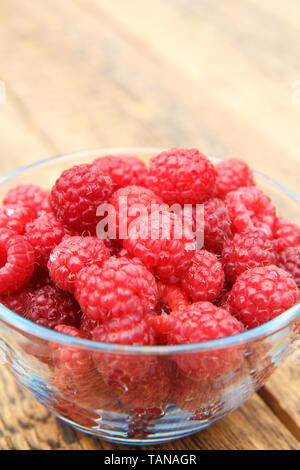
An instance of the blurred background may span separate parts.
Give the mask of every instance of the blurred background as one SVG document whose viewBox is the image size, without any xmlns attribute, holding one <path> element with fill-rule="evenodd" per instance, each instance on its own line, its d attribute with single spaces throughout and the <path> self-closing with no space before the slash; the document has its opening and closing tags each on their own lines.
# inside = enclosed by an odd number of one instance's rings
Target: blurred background
<svg viewBox="0 0 300 470">
<path fill-rule="evenodd" d="M 0 174 L 37 160 L 59 153 L 105 146 L 195 146 L 205 153 L 244 159 L 255 168 L 276 178 L 294 190 L 298 191 L 300 139 L 300 2 L 296 0 L 161 0 L 47 0 L 2 0 L 0 6 L 1 27 L 0 32 L 0 77 L 2 100 L 0 106 Z"/>
</svg>

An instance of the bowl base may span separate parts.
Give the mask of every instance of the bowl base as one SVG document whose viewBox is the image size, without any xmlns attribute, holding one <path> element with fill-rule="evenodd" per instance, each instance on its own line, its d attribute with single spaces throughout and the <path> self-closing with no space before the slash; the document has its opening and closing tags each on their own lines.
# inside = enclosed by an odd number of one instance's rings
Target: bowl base
<svg viewBox="0 0 300 470">
<path fill-rule="evenodd" d="M 177 430 L 163 431 L 161 435 L 156 431 L 154 435 L 146 435 L 142 437 L 129 437 L 127 432 L 122 435 L 122 433 L 112 432 L 98 428 L 89 428 L 78 424 L 56 414 L 57 418 L 75 429 L 105 441 L 117 444 L 133 446 L 141 446 L 156 445 L 165 443 L 184 438 L 197 433 L 202 430 L 208 427 L 211 423 L 198 424 L 184 432 L 184 431 Z"/>
</svg>

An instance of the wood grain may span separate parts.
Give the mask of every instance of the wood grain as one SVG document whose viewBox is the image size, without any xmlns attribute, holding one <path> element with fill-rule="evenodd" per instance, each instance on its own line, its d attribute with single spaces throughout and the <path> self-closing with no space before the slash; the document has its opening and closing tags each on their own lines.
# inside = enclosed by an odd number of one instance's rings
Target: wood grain
<svg viewBox="0 0 300 470">
<path fill-rule="evenodd" d="M 0 174 L 56 153 L 103 146 L 196 146 L 208 154 L 240 157 L 257 169 L 278 179 L 297 192 L 299 187 L 300 106 L 291 102 L 292 82 L 300 78 L 299 35 L 300 3 L 296 0 L 290 0 L 288 9 L 284 0 L 229 0 L 222 2 L 215 0 L 155 0 L 148 2 L 133 0 L 108 2 L 104 0 L 57 0 L 38 2 L 31 0 L 2 0 L 0 7 L 1 24 L 0 35 L 1 80 L 6 81 L 7 103 L 0 106 Z M 161 447 L 169 449 L 286 449 L 299 448 L 300 435 L 299 392 L 299 364 L 290 360 L 269 381 L 264 389 L 236 412 L 199 434 Z M 0 367 L 0 449 L 115 449 L 120 447 L 87 436 L 60 422 L 18 386 L 5 369 Z"/>
<path fill-rule="evenodd" d="M 298 354 L 295 352 L 288 360 L 283 370 L 278 370 L 269 380 L 266 387 L 265 387 L 259 392 L 260 396 L 300 442 L 300 399 L 299 395 L 300 387 L 300 355 L 298 350 Z"/>
</svg>

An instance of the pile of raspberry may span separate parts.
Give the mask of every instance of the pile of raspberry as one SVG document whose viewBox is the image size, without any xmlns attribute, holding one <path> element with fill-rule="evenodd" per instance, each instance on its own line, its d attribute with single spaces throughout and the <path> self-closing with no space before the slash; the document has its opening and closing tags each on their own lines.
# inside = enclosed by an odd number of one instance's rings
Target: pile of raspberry
<svg viewBox="0 0 300 470">
<path fill-rule="evenodd" d="M 0 211 L 0 302 L 9 309 L 38 324 L 65 334 L 97 341 L 127 345 L 174 345 L 212 340 L 241 333 L 275 318 L 298 302 L 300 281 L 300 228 L 290 221 L 278 216 L 270 198 L 255 185 L 252 171 L 245 163 L 237 159 L 225 160 L 215 165 L 196 149 L 169 149 L 152 158 L 148 167 L 135 155 L 109 155 L 88 164 L 80 164 L 64 171 L 49 192 L 34 185 L 21 185 L 8 191 Z M 106 384 L 126 385 L 126 390 L 148 387 L 144 377 L 157 377 L 161 372 L 154 361 L 141 361 L 140 368 L 132 358 L 121 356 L 109 361 L 95 355 L 93 361 Z M 209 366 L 206 357 L 176 358 L 180 373 L 195 380 L 217 376 L 220 372 L 239 365 L 240 355 L 235 351 L 230 354 L 219 353 Z M 63 362 L 83 372 L 71 351 L 55 350 L 55 364 L 61 372 Z M 203 222 L 199 231 L 195 229 L 199 220 Z M 183 214 L 187 206 L 189 215 L 185 218 Z M 130 394 L 123 399 L 130 401 Z"/>
</svg>

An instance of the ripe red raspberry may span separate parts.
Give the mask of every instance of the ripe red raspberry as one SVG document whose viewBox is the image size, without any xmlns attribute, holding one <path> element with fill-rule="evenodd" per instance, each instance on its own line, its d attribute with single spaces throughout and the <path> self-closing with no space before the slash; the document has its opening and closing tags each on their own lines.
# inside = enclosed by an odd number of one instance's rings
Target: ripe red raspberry
<svg viewBox="0 0 300 470">
<path fill-rule="evenodd" d="M 77 303 L 74 299 L 72 295 L 53 286 L 45 286 L 35 291 L 31 301 L 31 305 L 26 314 L 26 318 L 42 326 L 53 329 L 60 324 L 71 325 L 69 326 L 79 327 L 80 321 L 80 309 Z"/>
<path fill-rule="evenodd" d="M 102 342 L 119 344 L 130 345 L 156 345 L 156 340 L 155 333 L 148 321 L 144 318 L 140 319 L 134 315 L 134 313 L 125 317 L 113 318 L 109 321 L 107 321 L 103 324 L 97 326 L 93 331 L 93 339 Z"/>
<path fill-rule="evenodd" d="M 158 303 L 155 308 L 155 311 L 159 314 L 163 313 L 164 308 L 169 308 L 170 312 L 175 312 L 189 305 L 189 301 L 186 295 L 178 286 L 170 285 L 165 284 L 161 282 L 157 282 L 158 292 Z"/>
<path fill-rule="evenodd" d="M 157 338 L 159 344 L 166 344 L 172 313 L 189 305 L 188 299 L 186 295 L 179 287 L 172 285 L 168 285 L 161 282 L 157 282 L 158 290 L 158 301 L 153 312 L 147 316 L 150 323 L 156 332 Z"/>
<path fill-rule="evenodd" d="M 224 294 L 223 294 L 218 303 L 218 307 L 228 310 L 231 314 L 232 313 L 230 309 L 230 299 L 231 291 L 232 290 L 228 291 Z"/>
<path fill-rule="evenodd" d="M 128 163 L 127 163 L 126 159 L 119 156 L 108 155 L 108 156 L 98 158 L 93 162 L 93 166 L 103 174 L 109 175 L 112 181 L 114 186 L 114 190 L 127 186 L 134 183 L 134 175 L 132 166 Z"/>
<path fill-rule="evenodd" d="M 244 329 L 241 323 L 226 310 L 219 308 L 208 302 L 197 302 L 184 309 L 177 312 L 173 317 L 168 337 L 169 344 L 181 344 L 202 342 L 234 335 L 242 332 Z M 180 369 L 186 376 L 196 380 L 205 380 L 209 379 L 213 380 L 236 370 L 240 365 L 243 359 L 243 352 L 240 347 L 234 347 L 225 349 L 213 350 L 208 352 L 189 354 L 184 354 L 176 356 L 176 361 Z"/>
<path fill-rule="evenodd" d="M 273 265 L 277 263 L 277 256 L 273 241 L 265 238 L 261 232 L 250 232 L 249 233 L 235 234 L 233 238 L 225 242 L 222 253 L 222 262 L 226 277 L 229 282 L 233 283 L 240 274 L 248 269 L 261 266 Z"/>
<path fill-rule="evenodd" d="M 122 249 L 122 245 L 116 240 L 108 238 L 107 238 L 102 239 L 102 240 L 105 246 L 109 252 L 111 256 L 118 256 L 118 255 Z"/>
<path fill-rule="evenodd" d="M 286 271 L 291 274 L 300 290 L 300 246 L 297 247 L 289 247 L 282 251 L 279 256 L 278 266 Z"/>
<path fill-rule="evenodd" d="M 72 293 L 75 291 L 75 283 L 77 278 L 77 274 L 85 267 L 92 264 L 95 264 L 101 267 L 104 261 L 108 259 L 110 255 L 103 242 L 93 237 L 86 237 L 74 236 L 62 241 L 59 245 L 55 247 L 51 253 L 48 264 L 49 274 L 58 287 Z"/>
<path fill-rule="evenodd" d="M 95 369 L 90 351 L 74 346 L 57 343 L 51 343 L 54 368 L 53 381 L 55 385 L 66 397 L 73 398 L 75 402 L 94 408 L 102 408 L 106 410 L 117 411 L 116 402 L 111 390 L 106 387 L 102 379 Z M 72 336 L 78 338 L 84 338 L 83 333 L 76 328 L 68 325 L 60 324 L 54 328 L 60 333 Z"/>
<path fill-rule="evenodd" d="M 118 392 L 118 396 L 124 406 L 130 409 L 132 412 L 140 414 L 146 413 L 150 415 L 159 409 L 163 411 L 167 404 L 171 389 L 171 384 L 169 379 L 165 373 L 163 368 L 159 361 L 154 360 L 148 368 L 147 373 L 140 378 L 132 381 L 128 385 Z"/>
<path fill-rule="evenodd" d="M 124 248 L 123 248 L 115 255 L 117 258 L 121 258 L 124 257 L 129 259 L 133 258 L 132 257 L 128 251 Z"/>
<path fill-rule="evenodd" d="M 238 159 L 227 159 L 220 162 L 215 165 L 217 171 L 216 186 L 216 196 L 220 198 L 225 198 L 226 194 L 232 191 L 235 191 L 240 188 L 243 187 L 255 186 L 254 178 L 253 173 L 246 163 Z"/>
<path fill-rule="evenodd" d="M 119 344 L 130 345 L 156 345 L 156 335 L 150 324 L 145 318 L 141 319 L 137 318 L 134 314 L 129 313 L 126 317 L 114 318 L 102 325 L 96 326 L 92 334 L 92 339 L 96 341 Z M 133 355 L 126 355 L 114 353 L 94 353 L 94 361 L 105 382 L 114 389 L 122 389 L 127 387 L 130 382 L 145 375 L 151 363 L 157 359 L 144 356 L 137 357 Z"/>
<path fill-rule="evenodd" d="M 160 196 L 169 204 L 177 203 L 184 204 L 195 204 L 203 202 L 211 197 L 215 189 L 216 172 L 212 163 L 202 154 L 196 149 L 171 149 L 160 154 L 151 160 L 149 173 L 148 184 L 153 191 Z"/>
<path fill-rule="evenodd" d="M 192 260 L 192 264 L 186 272 L 181 281 L 181 288 L 194 302 L 203 301 L 213 301 L 217 299 L 220 293 L 224 283 L 224 272 L 221 264 L 216 255 L 205 250 L 198 250 L 195 254 Z"/>
<path fill-rule="evenodd" d="M 268 238 L 273 238 L 274 232 L 274 227 L 276 216 L 276 210 L 268 196 L 264 194 L 262 190 L 256 187 L 251 187 L 247 188 L 241 188 L 236 191 L 227 194 L 226 201 L 229 215 L 232 223 L 233 232 L 250 232 L 259 230 Z"/>
<path fill-rule="evenodd" d="M 89 351 L 73 346 L 63 344 L 59 343 L 51 343 L 52 351 L 53 362 L 56 367 L 64 368 L 66 370 L 74 371 L 84 373 L 92 367 L 92 359 Z M 85 338 L 84 334 L 79 330 L 73 326 L 63 324 L 59 324 L 53 329 L 57 332 L 78 338 Z"/>
<path fill-rule="evenodd" d="M 297 285 L 291 276 L 281 269 L 275 266 L 267 266 L 265 267 L 259 267 L 248 270 L 241 274 L 236 281 L 232 289 L 229 302 L 230 308 L 234 315 L 248 328 L 253 328 L 262 324 L 276 317 L 294 305 L 298 300 Z"/>
<path fill-rule="evenodd" d="M 136 156 L 126 155 L 127 156 L 123 156 L 123 157 L 128 164 L 130 164 L 133 171 L 133 180 L 131 184 L 142 186 L 146 186 L 147 185 L 148 175 L 149 173 L 147 168 L 144 162 L 137 157 Z"/>
<path fill-rule="evenodd" d="M 10 294 L 16 291 L 25 285 L 28 281 L 33 273 L 35 258 L 33 248 L 24 237 L 15 233 L 8 229 L 2 228 L 0 231 L 0 294 Z"/>
<path fill-rule="evenodd" d="M 113 238 L 118 238 L 122 239 L 126 238 L 130 224 L 140 216 L 144 216 L 150 213 L 153 208 L 159 209 L 159 206 L 163 205 L 163 200 L 159 197 L 151 190 L 140 186 L 131 185 L 115 191 L 110 201 L 111 206 L 108 212 L 108 223 L 113 230 L 116 229 L 115 233 L 112 233 Z"/>
<path fill-rule="evenodd" d="M 115 318 L 120 318 L 132 314 L 140 319 L 144 317 L 146 313 L 154 307 L 157 299 L 157 289 L 155 279 L 151 272 L 137 259 L 117 258 L 110 257 L 101 268 L 96 265 L 92 265 L 82 270 L 77 277 L 75 293 L 75 296 L 81 306 L 83 313 L 92 319 L 105 321 Z"/>
<path fill-rule="evenodd" d="M 23 184 L 11 189 L 6 195 L 3 201 L 3 205 L 23 205 L 35 211 L 35 215 L 38 216 L 45 212 L 50 212 L 49 200 L 49 196 L 48 192 L 43 190 L 39 187 L 34 185 L 28 184 Z"/>
<path fill-rule="evenodd" d="M 300 245 L 300 227 L 288 220 L 283 218 L 278 217 L 275 222 L 275 236 L 277 247 L 278 252 L 282 251 L 286 248 Z"/>
<path fill-rule="evenodd" d="M 171 401 L 175 403 L 180 409 L 199 416 L 201 412 L 205 413 L 210 405 L 217 401 L 218 397 L 218 390 L 215 390 L 211 381 L 195 381 L 187 377 L 177 369 L 175 373 L 171 378 L 172 383 L 171 392 Z"/>
<path fill-rule="evenodd" d="M 189 267 L 195 251 L 195 240 L 179 218 L 173 213 L 166 211 L 158 211 L 149 215 L 138 218 L 130 225 L 128 232 L 128 238 L 123 241 L 124 247 L 134 256 L 139 257 L 149 269 L 154 269 L 158 277 L 163 281 L 172 284 L 176 284 Z"/>
<path fill-rule="evenodd" d="M 110 177 L 96 170 L 93 165 L 83 164 L 71 168 L 63 172 L 56 182 L 51 192 L 50 199 L 51 206 L 55 214 L 60 221 L 71 228 L 80 232 L 94 230 L 99 219 L 96 214 L 99 205 L 108 201 L 113 191 L 113 185 Z"/>
<path fill-rule="evenodd" d="M 85 338 L 90 339 L 92 339 L 93 330 L 98 326 L 102 325 L 102 323 L 101 321 L 93 320 L 86 315 L 83 314 L 81 317 L 80 324 L 80 330 L 83 334 Z"/>
<path fill-rule="evenodd" d="M 93 410 L 115 411 L 116 412 L 120 410 L 114 392 L 108 388 L 97 371 L 95 367 L 90 367 L 82 373 L 83 371 L 61 366 L 54 368 L 52 381 L 55 386 L 63 396 L 63 401 L 70 399 L 70 404 L 69 408 L 65 410 L 67 418 L 71 419 L 75 412 L 75 422 L 88 419 Z M 80 414 L 76 414 L 76 410 L 80 410 Z M 94 419 L 99 419 L 99 413 Z M 81 411 L 78 405 L 83 407 Z M 94 421 L 92 425 L 97 425 Z M 60 401 L 62 399 L 60 395 Z M 60 411 L 60 407 L 57 409 Z"/>
<path fill-rule="evenodd" d="M 40 267 L 46 267 L 49 259 L 50 254 L 54 247 L 60 243 L 63 240 L 71 236 L 72 232 L 67 227 L 63 226 L 53 213 L 48 213 L 40 216 L 31 223 L 27 224 L 25 232 L 26 237 L 34 249 L 36 260 L 36 264 Z"/>
<path fill-rule="evenodd" d="M 54 284 L 51 278 L 47 269 L 43 268 L 41 268 L 37 265 L 35 265 L 33 273 L 26 287 L 30 288 L 31 292 L 42 287 L 44 287 L 47 285 L 54 285 Z"/>
<path fill-rule="evenodd" d="M 33 294 L 32 290 L 26 287 L 25 287 L 9 295 L 0 295 L 0 303 L 12 311 L 24 317 L 30 304 L 31 298 Z"/>
<path fill-rule="evenodd" d="M 0 228 L 7 228 L 21 235 L 24 233 L 26 224 L 34 220 L 35 216 L 35 212 L 32 208 L 21 205 L 4 205 L 0 210 Z"/>
<path fill-rule="evenodd" d="M 231 227 L 231 222 L 226 205 L 221 199 L 216 198 L 212 198 L 204 203 L 204 248 L 217 254 L 221 253 L 224 242 L 232 236 Z"/>
</svg>

